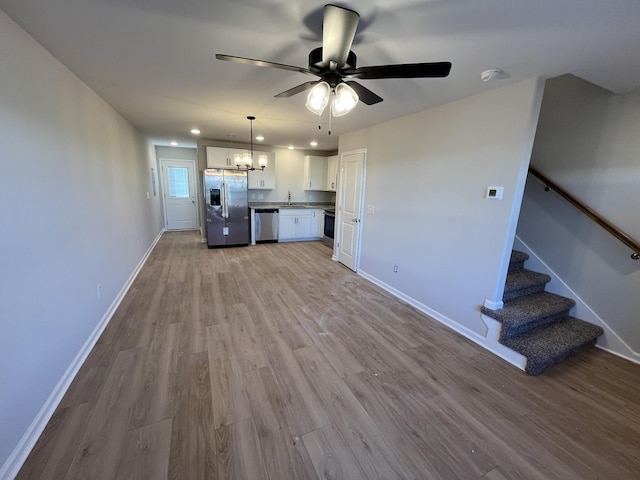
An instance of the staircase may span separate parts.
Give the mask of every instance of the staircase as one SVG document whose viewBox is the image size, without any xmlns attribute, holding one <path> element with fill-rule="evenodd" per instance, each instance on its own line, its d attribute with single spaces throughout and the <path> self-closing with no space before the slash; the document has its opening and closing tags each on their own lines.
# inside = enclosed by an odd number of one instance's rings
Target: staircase
<svg viewBox="0 0 640 480">
<path fill-rule="evenodd" d="M 574 300 L 544 291 L 546 283 L 551 279 L 548 275 L 524 269 L 524 262 L 529 258 L 528 254 L 513 250 L 503 296 L 504 308 L 493 310 L 482 306 L 482 313 L 497 320 L 501 323 L 499 342 L 527 358 L 525 370 L 529 375 L 538 375 L 548 368 L 558 363 L 573 354 L 594 346 L 598 337 L 604 333 L 601 327 L 570 316 L 569 311 L 575 304 Z"/>
</svg>

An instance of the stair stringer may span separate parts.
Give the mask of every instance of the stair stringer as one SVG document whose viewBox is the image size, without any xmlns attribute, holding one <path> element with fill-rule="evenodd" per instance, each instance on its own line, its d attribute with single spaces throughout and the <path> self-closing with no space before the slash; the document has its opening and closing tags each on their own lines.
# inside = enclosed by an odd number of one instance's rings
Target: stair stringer
<svg viewBox="0 0 640 480">
<path fill-rule="evenodd" d="M 504 360 L 524 371 L 527 363 L 527 358 L 519 353 L 500 343 L 499 341 L 502 325 L 500 321 L 481 313 L 481 318 L 487 328 L 484 339 L 483 346 Z"/>
<path fill-rule="evenodd" d="M 551 276 L 551 280 L 546 286 L 546 291 L 567 297 L 576 300 L 576 305 L 571 309 L 573 315 L 585 321 L 598 325 L 604 329 L 604 334 L 598 338 L 596 345 L 599 348 L 626 359 L 635 363 L 640 363 L 640 353 L 633 350 L 595 311 L 578 295 L 521 239 L 516 234 L 513 248 L 529 254 L 529 258 L 527 262 L 531 270 L 545 273 Z M 488 324 L 485 318 L 496 321 L 483 315 L 483 321 Z"/>
</svg>

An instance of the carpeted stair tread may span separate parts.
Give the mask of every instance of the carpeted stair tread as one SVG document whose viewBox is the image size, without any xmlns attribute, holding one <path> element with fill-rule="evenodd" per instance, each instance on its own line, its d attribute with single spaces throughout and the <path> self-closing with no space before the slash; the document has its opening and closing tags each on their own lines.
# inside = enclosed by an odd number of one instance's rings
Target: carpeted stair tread
<svg viewBox="0 0 640 480">
<path fill-rule="evenodd" d="M 512 250 L 509 267 L 508 271 L 516 271 L 523 268 L 524 262 L 530 257 L 527 253 L 515 250 Z"/>
<path fill-rule="evenodd" d="M 541 292 L 505 301 L 502 309 L 494 310 L 482 306 L 482 313 L 494 318 L 502 323 L 500 335 L 501 340 L 518 335 L 526 331 L 554 321 L 556 318 L 568 315 L 569 311 L 575 304 L 574 300 L 548 292 Z"/>
<path fill-rule="evenodd" d="M 551 279 L 549 275 L 524 269 L 513 271 L 507 274 L 504 293 L 503 300 L 510 300 L 520 296 L 541 292 L 544 290 L 545 286 Z"/>
<path fill-rule="evenodd" d="M 542 292 L 534 294 L 520 297 L 510 300 L 504 302 L 503 309 L 494 310 L 483 307 L 481 312 L 501 322 L 516 321 L 525 317 L 530 318 L 543 318 L 561 313 L 572 308 L 575 304 L 575 300 L 548 292 Z"/>
<path fill-rule="evenodd" d="M 522 334 L 502 341 L 504 345 L 528 358 L 525 370 L 532 375 L 538 375 L 551 366 L 556 364 L 573 354 L 595 345 L 598 336 L 604 333 L 601 327 L 570 316 L 568 316 L 554 323 L 538 327 Z"/>
</svg>

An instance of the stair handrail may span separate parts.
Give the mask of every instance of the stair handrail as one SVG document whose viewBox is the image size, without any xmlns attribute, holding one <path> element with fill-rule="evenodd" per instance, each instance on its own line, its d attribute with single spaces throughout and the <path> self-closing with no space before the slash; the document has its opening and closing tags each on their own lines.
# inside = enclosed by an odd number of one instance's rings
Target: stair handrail
<svg viewBox="0 0 640 480">
<path fill-rule="evenodd" d="M 599 214 L 576 198 L 563 188 L 543 174 L 533 166 L 529 166 L 529 172 L 541 180 L 545 185 L 545 191 L 553 190 L 562 197 L 594 221 L 599 225 L 624 244 L 633 250 L 630 257 L 635 260 L 640 259 L 640 243 L 636 241 L 627 234 L 612 224 Z"/>
</svg>

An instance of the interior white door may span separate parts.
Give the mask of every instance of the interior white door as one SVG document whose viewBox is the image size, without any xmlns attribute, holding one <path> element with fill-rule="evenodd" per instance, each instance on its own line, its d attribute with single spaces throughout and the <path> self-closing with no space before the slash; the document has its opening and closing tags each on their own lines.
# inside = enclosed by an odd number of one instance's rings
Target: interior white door
<svg viewBox="0 0 640 480">
<path fill-rule="evenodd" d="M 340 189 L 338 215 L 339 213 L 339 229 L 338 260 L 350 269 L 357 271 L 358 266 L 361 224 L 362 199 L 365 156 L 365 151 L 358 151 L 342 155 L 341 175 L 342 179 Z"/>
<path fill-rule="evenodd" d="M 196 195 L 197 191 L 195 187 L 195 161 L 189 160 L 161 159 L 162 178 L 163 184 L 165 221 L 167 230 L 190 230 L 198 228 L 197 215 Z"/>
</svg>

